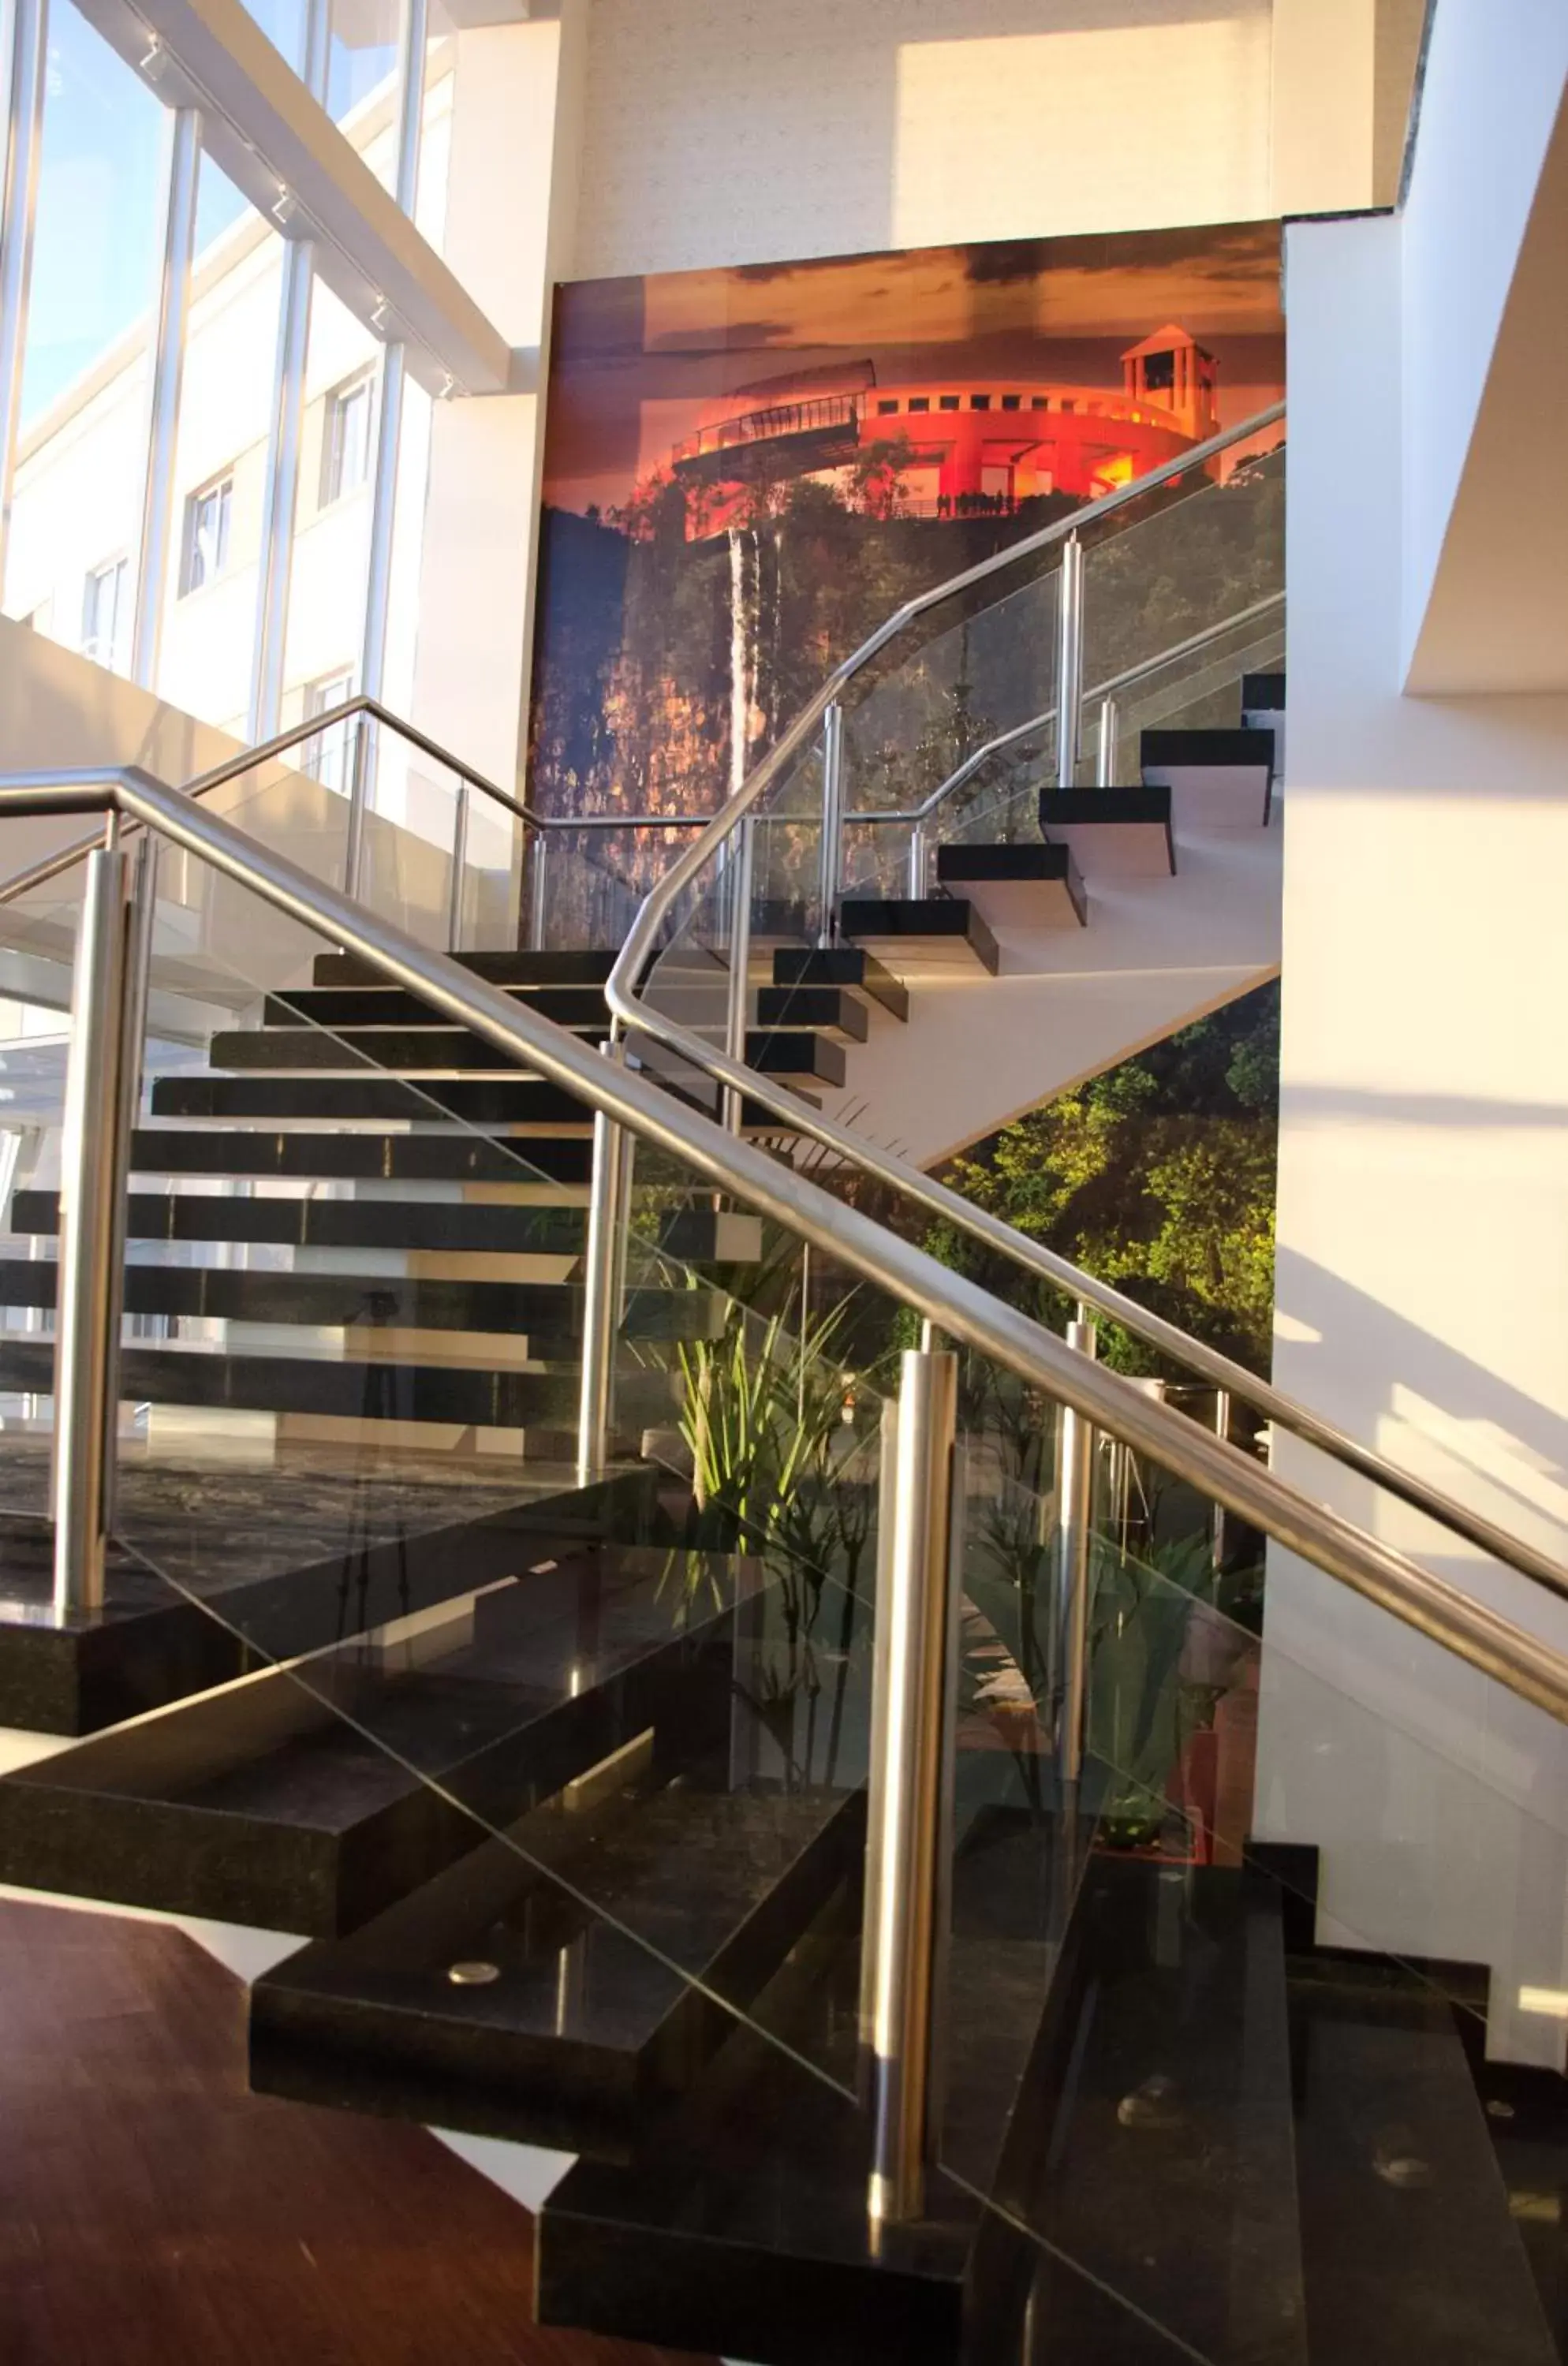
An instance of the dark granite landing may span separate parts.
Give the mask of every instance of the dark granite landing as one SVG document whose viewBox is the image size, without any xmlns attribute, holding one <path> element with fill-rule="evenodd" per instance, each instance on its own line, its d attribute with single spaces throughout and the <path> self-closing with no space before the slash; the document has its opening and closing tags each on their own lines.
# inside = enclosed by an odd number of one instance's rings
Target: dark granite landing
<svg viewBox="0 0 1568 2366">
<path fill-rule="evenodd" d="M 132 1264 L 123 1270 L 123 1306 L 127 1313 L 361 1331 L 382 1329 L 475 1335 L 467 1354 L 474 1366 L 487 1367 L 498 1335 L 525 1345 L 532 1362 L 574 1358 L 579 1354 L 584 1291 L 578 1284 L 411 1278 L 186 1265 Z M 714 1292 L 642 1285 L 627 1293 L 620 1336 L 636 1343 L 713 1338 L 723 1331 L 728 1303 Z M 54 1261 L 0 1257 L 0 1306 L 54 1310 L 59 1267 Z"/>
<path fill-rule="evenodd" d="M 152 1087 L 152 1110 L 154 1117 L 276 1121 L 299 1121 L 352 1123 L 422 1122 L 450 1116 L 477 1126 L 534 1125 L 555 1133 L 592 1131 L 592 1112 L 571 1094 L 543 1077 L 521 1073 L 491 1079 L 426 1077 L 416 1085 L 369 1073 L 340 1076 L 180 1076 L 159 1078 Z M 526 1144 L 519 1144 L 519 1163 L 526 1159 Z"/>
<path fill-rule="evenodd" d="M 132 1174 L 315 1179 L 429 1181 L 559 1187 L 573 1199 L 591 1180 L 592 1145 L 587 1135 L 506 1137 L 491 1143 L 456 1127 L 441 1132 L 391 1133 L 183 1130 L 172 1127 L 138 1129 L 132 1137 Z"/>
<path fill-rule="evenodd" d="M 574 1816 L 544 1810 L 345 1940 L 309 1947 L 256 1985 L 251 2006 L 252 2085 L 260 2090 L 625 2159 L 649 2111 L 686 2088 L 858 1857 L 863 1802 L 840 1791 L 735 1792 L 711 1772 L 646 1796 L 624 1796 Z M 448 1967 L 475 1959 L 497 1969 L 488 1986 L 454 1985 Z M 576 1896 L 540 1876 L 542 1863 Z"/>
<path fill-rule="evenodd" d="M 174 1346 L 128 1346 L 121 1355 L 122 1397 L 131 1402 L 333 1417 L 368 1422 L 418 1422 L 466 1428 L 556 1431 L 575 1424 L 581 1386 L 572 1369 L 488 1369 L 462 1365 L 308 1354 L 271 1355 Z M 54 1344 L 49 1339 L 0 1338 L 0 1389 L 48 1395 L 53 1385 Z M 626 1425 L 652 1425 L 670 1418 L 672 1400 L 667 1377 L 629 1364 L 623 1373 L 618 1393 L 618 1415 Z"/>
<path fill-rule="evenodd" d="M 1279 1898 L 1264 1876 L 1095 1857 L 1080 1898 L 1077 2065 L 1058 2101 L 1049 2153 L 1032 2192 L 1014 2196 L 1023 2220 L 1050 2248 L 1034 2280 L 1031 2307 L 1055 2341 L 1041 2356 L 1131 2366 L 1196 2354 L 1213 2366 L 1308 2366 L 1292 2152 L 1291 2069 Z M 1114 2342 L 1106 2342 L 1098 2294 L 1110 2292 L 1125 2305 L 1125 2323 Z"/>
<path fill-rule="evenodd" d="M 398 1459 L 289 1447 L 263 1467 L 121 1455 L 118 1524 L 123 1541 L 111 1546 L 104 1611 L 58 1626 L 52 1616 L 47 1445 L 7 1434 L 0 1464 L 0 1724 L 54 1733 L 88 1733 L 229 1681 L 270 1659 L 309 1651 L 555 1559 L 581 1554 L 607 1534 L 633 1539 L 650 1514 L 650 1473 L 634 1470 L 583 1490 L 566 1470 L 519 1471 L 513 1464 Z"/>
<path fill-rule="evenodd" d="M 376 1653 L 347 1646 L 74 1747 L 0 1781 L 0 1882 L 321 1936 L 355 1928 L 652 1728 L 657 1763 L 666 1775 L 707 1752 L 728 1729 L 735 1563 L 713 1563 L 686 1618 L 661 1553 L 590 1559 L 529 1573 L 456 1617 L 461 1639 L 425 1636 L 417 1648 L 432 1655 L 406 1665 L 401 1646 Z"/>
<path fill-rule="evenodd" d="M 131 1240 L 214 1244 L 242 1242 L 302 1248 L 374 1249 L 545 1256 L 577 1256 L 582 1252 L 586 1231 L 585 1211 L 565 1208 L 473 1204 L 453 1201 L 220 1196 L 174 1192 L 132 1192 L 129 1199 L 127 1234 Z M 56 1235 L 59 1228 L 59 1194 L 43 1191 L 17 1191 L 12 1202 L 11 1231 L 19 1237 Z"/>
<path fill-rule="evenodd" d="M 1291 2008 L 1300 2069 L 1297 2149 L 1311 2366 L 1555 2366 L 1557 2355 L 1450 2003 L 1417 1976 L 1382 1959 L 1310 1957 L 1292 1965 Z"/>
</svg>

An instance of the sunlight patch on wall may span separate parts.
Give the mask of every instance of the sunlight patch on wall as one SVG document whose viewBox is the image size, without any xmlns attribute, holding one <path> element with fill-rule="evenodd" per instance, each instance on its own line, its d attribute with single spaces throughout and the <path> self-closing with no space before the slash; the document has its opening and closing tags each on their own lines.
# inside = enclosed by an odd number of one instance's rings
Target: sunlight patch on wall
<svg viewBox="0 0 1568 2366">
<path fill-rule="evenodd" d="M 897 55 L 890 243 L 1040 235 L 1247 218 L 1269 210 L 1269 11 L 1263 0 L 1236 0 L 1236 4 L 1199 21 L 1124 23 L 1114 27 L 901 44 Z"/>
</svg>

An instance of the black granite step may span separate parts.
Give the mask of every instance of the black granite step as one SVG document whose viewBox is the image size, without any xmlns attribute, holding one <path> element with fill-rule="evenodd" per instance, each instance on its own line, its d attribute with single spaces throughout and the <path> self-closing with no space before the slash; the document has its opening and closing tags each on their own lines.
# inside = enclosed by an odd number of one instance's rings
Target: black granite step
<svg viewBox="0 0 1568 2366">
<path fill-rule="evenodd" d="M 330 1071 L 357 1087 L 366 1066 L 421 1079 L 402 1098 L 404 1113 L 412 1113 L 421 1094 L 446 1089 L 428 1081 L 429 1075 L 496 1071 L 521 1077 L 569 1113 L 583 1114 L 582 1104 L 556 1087 L 518 1069 L 517 1056 L 466 1030 L 434 1025 L 421 1028 L 358 1029 L 340 1038 L 317 1029 L 281 1027 L 221 1032 L 213 1038 L 209 1052 L 213 1065 L 220 1070 L 276 1072 L 288 1077 L 307 1071 Z M 768 1075 L 838 1084 L 843 1081 L 843 1062 L 835 1043 L 797 1029 L 767 1028 L 748 1033 L 747 1064 Z M 197 1114 L 193 1109 L 179 1108 L 168 1113 Z"/>
<path fill-rule="evenodd" d="M 586 1211 L 569 1208 L 493 1205 L 452 1200 L 432 1201 L 131 1192 L 128 1205 L 127 1236 L 132 1240 L 209 1244 L 243 1242 L 308 1249 L 359 1249 L 574 1257 L 583 1250 Z M 59 1200 L 56 1192 L 17 1191 L 12 1201 L 11 1232 L 19 1236 L 53 1237 L 59 1230 Z"/>
<path fill-rule="evenodd" d="M 825 986 L 771 986 L 761 987 L 757 999 L 757 1016 L 760 1029 L 807 1029 L 837 1043 L 863 1043 L 868 1039 L 870 1020 L 865 1002 L 844 989 Z"/>
<path fill-rule="evenodd" d="M 587 1132 L 506 1137 L 492 1144 L 457 1126 L 443 1132 L 375 1133 L 324 1131 L 255 1131 L 235 1126 L 221 1131 L 139 1127 L 132 1136 L 131 1173 L 309 1180 L 369 1180 L 530 1185 L 547 1183 L 576 1193 L 592 1180 L 592 1142 Z"/>
<path fill-rule="evenodd" d="M 416 1087 L 390 1076 L 171 1076 L 154 1080 L 151 1110 L 155 1117 L 236 1121 L 321 1121 L 346 1123 L 427 1122 L 449 1116 L 476 1126 L 529 1126 L 554 1133 L 592 1132 L 592 1111 L 570 1093 L 542 1077 L 514 1074 L 491 1079 L 423 1078 Z"/>
<path fill-rule="evenodd" d="M 355 1645 L 277 1670 L 114 1733 L 100 1735 L 0 1781 L 0 1882 L 317 1936 L 353 1930 L 652 1729 L 654 1758 L 666 1775 L 709 1751 L 728 1729 L 734 1565 L 716 1561 L 683 1628 L 662 1593 L 664 1555 L 654 1553 L 575 1562 L 515 1580 L 485 1627 L 412 1667 Z"/>
<path fill-rule="evenodd" d="M 871 2123 L 861 2099 L 858 2062 L 860 1961 L 852 1883 L 840 1919 L 827 1915 L 751 2009 L 755 2027 L 735 2034 L 684 2104 L 649 2124 L 629 2166 L 581 2160 L 550 2195 L 540 2216 L 537 2258 L 539 2319 L 701 2351 L 718 2350 L 772 2366 L 856 2366 L 883 2358 L 908 2366 L 977 2366 L 1016 2356 L 1023 2288 L 1040 2246 L 985 2202 L 991 2180 L 1006 2182 L 1039 2147 L 1040 2102 L 1055 2091 L 1065 2022 L 1054 2000 L 1071 1916 L 1071 1877 L 1051 1818 L 1009 1808 L 980 1817 L 960 1846 L 953 1883 L 953 1929 L 944 1966 L 942 2162 L 928 2174 L 923 2216 L 908 2224 L 876 2227 L 867 2214 Z"/>
<path fill-rule="evenodd" d="M 288 1027 L 304 1024 L 336 1030 L 397 1027 L 450 1026 L 451 1021 L 413 993 L 386 984 L 299 988 L 267 996 L 264 1008 L 264 1026 Z M 596 985 L 515 986 L 509 989 L 512 998 L 562 1026 L 574 1029 L 603 1030 L 607 1015 L 604 991 Z"/>
<path fill-rule="evenodd" d="M 1438 1986 L 1384 1958 L 1324 1955 L 1296 1959 L 1291 1966 L 1290 2000 L 1298 2061 L 1297 2166 L 1311 2366 L 1351 2359 L 1369 2366 L 1553 2366 L 1558 2357 L 1450 2001 Z"/>
<path fill-rule="evenodd" d="M 502 988 L 548 986 L 604 986 L 618 957 L 617 949 L 571 949 L 537 951 L 506 948 L 452 955 L 458 966 Z M 313 966 L 313 983 L 321 988 L 387 986 L 386 973 L 378 965 L 352 953 L 340 952 L 317 955 Z"/>
<path fill-rule="evenodd" d="M 126 1346 L 121 1358 L 121 1395 L 125 1401 L 376 1421 L 427 1422 L 467 1428 L 554 1429 L 576 1421 L 579 1390 L 578 1377 L 570 1370 L 535 1371 L 359 1358 L 220 1352 L 209 1349 Z M 49 1395 L 53 1384 L 53 1341 L 0 1337 L 0 1389 Z M 672 1403 L 665 1376 L 629 1366 L 623 1373 L 619 1401 L 626 1425 L 636 1426 L 668 1419 Z"/>
<path fill-rule="evenodd" d="M 426 1072 L 497 1072 L 529 1076 L 516 1053 L 491 1043 L 469 1030 L 434 1022 L 426 1025 L 355 1028 L 336 1034 L 315 1026 L 268 1025 L 261 1029 L 224 1031 L 212 1037 L 208 1053 L 213 1068 L 235 1071 L 329 1071 L 352 1076 L 368 1068 L 421 1076 Z M 593 1029 L 580 1031 L 602 1038 L 608 1032 L 608 1014 L 602 1007 Z"/>
<path fill-rule="evenodd" d="M 1079 1904 L 1078 2028 L 1072 2077 L 1061 2091 L 1045 2161 L 1031 2189 L 1009 2198 L 1044 2247 L 1032 2285 L 1032 2310 L 1073 2365 L 1107 2354 L 1141 2360 L 1195 2354 L 1217 2366 L 1307 2366 L 1306 2318 L 1294 2181 L 1290 2043 L 1280 1892 L 1262 1873 L 1095 1857 Z M 1111 2291 L 1150 2333 L 1102 2352 L 1100 2292 Z"/>
<path fill-rule="evenodd" d="M 687 2087 L 859 1857 L 863 1799 L 838 1789 L 732 1790 L 719 1770 L 705 1769 L 647 1795 L 617 1798 L 585 1815 L 537 1815 L 346 1938 L 309 1947 L 259 1982 L 251 1993 L 251 2085 L 261 2091 L 617 2158 L 627 2156 L 649 2112 Z M 494 1966 L 496 1977 L 480 1985 L 454 1984 L 449 1967 L 463 1962 Z"/>
<path fill-rule="evenodd" d="M 366 1457 L 286 1451 L 262 1468 L 121 1460 L 118 1519 L 128 1544 L 110 1543 L 104 1606 L 58 1622 L 51 1612 L 52 1534 L 47 1519 L 21 1506 L 47 1504 L 48 1448 L 27 1440 L 7 1441 L 6 1512 L 0 1518 L 0 1726 L 62 1734 L 87 1734 L 231 1681 L 273 1657 L 294 1657 L 545 1563 L 578 1556 L 606 1536 L 635 1539 L 649 1516 L 652 1473 L 633 1469 L 583 1488 L 563 1471 L 376 1467 Z"/>
<path fill-rule="evenodd" d="M 998 974 L 1000 955 L 994 934 L 973 903 L 961 896 L 914 899 L 846 898 L 840 907 L 840 935 L 871 952 L 897 977 L 948 975 Z"/>
<path fill-rule="evenodd" d="M 1085 879 L 1172 875 L 1176 868 L 1169 786 L 1142 785 L 1078 789 L 1043 788 L 1038 808 L 1041 829 L 1050 842 L 1066 847 Z"/>
<path fill-rule="evenodd" d="M 937 880 L 943 892 L 967 899 L 994 932 L 1010 933 L 1044 927 L 1083 927 L 1088 917 L 1083 884 L 1070 847 L 1064 843 L 982 843 L 957 840 L 938 847 Z"/>
<path fill-rule="evenodd" d="M 863 946 L 842 942 L 826 947 L 781 946 L 773 952 L 772 965 L 773 984 L 780 988 L 816 986 L 834 987 L 863 997 L 902 1022 L 909 1017 L 908 987 Z"/>
<path fill-rule="evenodd" d="M 1247 828 L 1265 826 L 1269 818 L 1276 752 L 1273 731 L 1223 727 L 1191 729 L 1161 727 L 1140 734 L 1140 773 L 1146 783 L 1167 787 L 1172 791 L 1174 828 L 1179 839 L 1185 830 Z"/>
<path fill-rule="evenodd" d="M 460 1280 L 220 1268 L 130 1264 L 122 1272 L 125 1313 L 241 1323 L 513 1335 L 526 1339 L 531 1360 L 550 1360 L 547 1351 L 581 1337 L 584 1290 L 575 1283 Z M 712 1291 L 640 1286 L 626 1292 L 621 1335 L 640 1342 L 714 1338 L 723 1328 L 728 1302 Z M 0 1259 L 0 1306 L 53 1310 L 59 1268 L 53 1260 Z"/>
</svg>

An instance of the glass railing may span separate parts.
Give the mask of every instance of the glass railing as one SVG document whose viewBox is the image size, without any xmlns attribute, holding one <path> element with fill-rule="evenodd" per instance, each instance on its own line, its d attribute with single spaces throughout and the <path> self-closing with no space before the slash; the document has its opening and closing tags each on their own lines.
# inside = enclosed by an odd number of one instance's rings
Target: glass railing
<svg viewBox="0 0 1568 2366">
<path fill-rule="evenodd" d="M 749 2225 L 812 2281 L 824 2241 L 854 2274 L 958 2259 L 1011 2357 L 1029 2321 L 1219 2363 L 1294 2338 L 1303 2288 L 1295 2040 L 1375 1991 L 1369 2018 L 1480 2028 L 1517 2056 L 1548 2033 L 1563 1989 L 1557 1724 L 1117 1444 L 1091 1439 L 1078 1526 L 1064 1515 L 1062 1419 L 1049 1390 L 975 1350 L 961 1359 L 935 1947 L 934 2083 L 918 2220 L 867 2219 L 873 2118 L 861 2063 L 862 1916 L 876 1667 L 898 1611 L 883 1437 L 918 1316 L 788 1229 L 728 1206 L 671 1150 L 637 1152 L 625 1221 L 614 1461 L 584 1486 L 570 1463 L 582 1313 L 577 1285 L 588 1111 L 560 1085 L 409 1009 L 299 922 L 286 964 L 254 899 L 202 952 L 200 1006 L 227 1020 L 205 1073 L 147 1063 L 127 1226 L 121 1412 L 102 1651 L 130 1625 L 118 1710 L 165 1713 L 42 1762 L 0 1786 L 0 1878 L 298 1934 L 307 1944 L 255 1989 L 254 2074 L 274 2090 L 570 2149 L 598 2162 L 625 2203 L 715 2236 Z M 9 1247 L 59 1237 L 47 1159 L 9 1200 L 6 1280 L 47 1401 L 50 1298 Z M 1371 2172 L 1389 2190 L 1421 2186 L 1424 2114 L 1447 2100 L 1416 2081 L 1406 2120 L 1373 2126 Z M 212 901 L 190 881 L 153 938 L 153 1007 L 192 1001 L 182 916 Z M 37 1524 L 48 1498 L 44 1442 L 20 1432 L 6 1510 Z M 1086 1753 L 1062 1754 L 1079 1571 Z M 73 911 L 62 895 L 32 914 L 36 946 L 68 975 Z M 1493 1598 L 1526 1623 L 1535 1605 L 1524 1582 L 1488 1572 Z M 4 1627 L 51 1623 L 14 1575 Z M 1397 1506 L 1370 1503 L 1366 1525 L 1407 1535 Z M 1179 1408 L 1212 1432 L 1223 1408 L 1193 1396 Z"/>
</svg>

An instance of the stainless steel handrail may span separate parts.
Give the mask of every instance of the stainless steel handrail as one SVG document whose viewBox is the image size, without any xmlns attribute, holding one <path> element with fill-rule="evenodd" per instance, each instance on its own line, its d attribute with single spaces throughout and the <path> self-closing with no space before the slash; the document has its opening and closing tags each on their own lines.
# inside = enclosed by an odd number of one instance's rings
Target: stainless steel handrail
<svg viewBox="0 0 1568 2366">
<path fill-rule="evenodd" d="M 1568 1724 L 1568 1657 L 1275 1475 L 1249 1456 L 1070 1346 L 1055 1334 L 625 1065 L 319 881 L 184 794 L 133 767 L 85 774 L 0 774 L 0 818 L 89 810 L 118 813 L 157 831 L 288 916 L 373 964 L 454 1023 L 468 1028 L 617 1124 L 671 1155 L 716 1189 L 739 1197 L 855 1273 L 900 1298 L 954 1341 L 978 1350 L 1134 1448 L 1535 1706 Z"/>
<path fill-rule="evenodd" d="M 1262 1416 L 1537 1583 L 1568 1599 L 1568 1572 L 1537 1549 L 1357 1440 L 1325 1417 L 991 1214 L 910 1163 L 859 1136 L 794 1092 L 650 1005 L 639 990 L 671 908 L 730 838 L 846 685 L 908 621 L 1006 564 L 1118 509 L 1163 480 L 1275 422 L 1286 412 L 1281 403 L 1100 501 L 905 604 L 829 677 L 779 743 L 693 846 L 688 847 L 645 899 L 607 981 L 605 991 L 614 1021 L 653 1039 L 718 1085 L 735 1110 L 748 1102 L 770 1111 L 784 1130 L 810 1139 L 924 1210 L 1131 1332 L 1155 1351 L 1248 1404 Z"/>
<path fill-rule="evenodd" d="M 700 830 L 711 817 L 705 815 L 634 813 L 581 817 L 543 816 L 497 785 L 458 756 L 368 695 L 360 693 L 317 715 L 310 716 L 183 783 L 180 793 L 197 799 L 258 769 L 299 745 L 320 737 L 359 714 L 366 714 L 451 772 L 465 784 L 495 801 L 536 835 L 640 828 Z M 96 837 L 86 836 L 0 884 L 0 905 L 10 902 L 70 869 L 94 849 Z"/>
<path fill-rule="evenodd" d="M 918 824 L 923 821 L 998 753 L 1048 727 L 1056 719 L 1057 708 L 1054 704 L 1025 721 L 996 735 L 970 754 L 917 806 L 900 810 L 880 809 L 856 810 L 847 817 L 858 827 L 871 825 Z M 1116 694 L 1283 607 L 1286 594 L 1281 590 L 1089 689 L 1084 693 L 1085 704 Z"/>
</svg>

